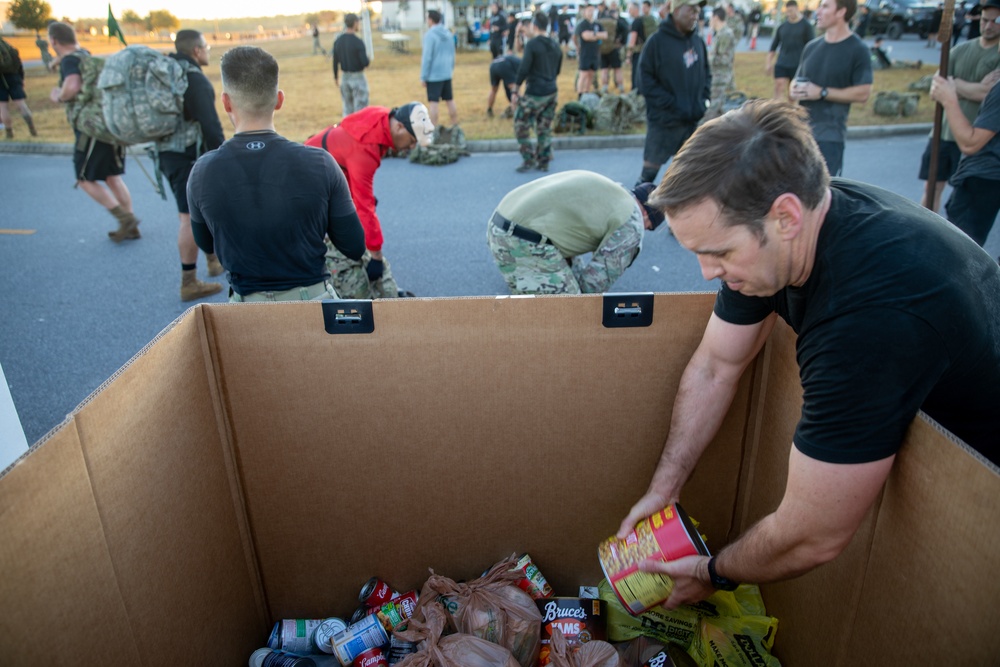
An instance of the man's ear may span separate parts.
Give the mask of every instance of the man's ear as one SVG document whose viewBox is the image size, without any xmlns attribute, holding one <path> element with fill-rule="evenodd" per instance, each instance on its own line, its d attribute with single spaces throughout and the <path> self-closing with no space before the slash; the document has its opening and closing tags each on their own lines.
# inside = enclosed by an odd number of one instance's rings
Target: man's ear
<svg viewBox="0 0 1000 667">
<path fill-rule="evenodd" d="M 227 92 L 224 91 L 221 95 L 224 109 L 226 113 L 232 113 L 232 106 L 231 99 Z"/>
<path fill-rule="evenodd" d="M 282 90 L 278 90 L 277 96 L 277 100 L 276 104 L 274 108 L 275 111 L 280 110 L 283 104 L 285 98 L 284 94 Z"/>
<path fill-rule="evenodd" d="M 791 240 L 798 236 L 802 229 L 805 206 L 796 194 L 784 193 L 773 202 L 769 212 L 771 218 L 775 221 L 777 235 L 783 240 Z"/>
</svg>

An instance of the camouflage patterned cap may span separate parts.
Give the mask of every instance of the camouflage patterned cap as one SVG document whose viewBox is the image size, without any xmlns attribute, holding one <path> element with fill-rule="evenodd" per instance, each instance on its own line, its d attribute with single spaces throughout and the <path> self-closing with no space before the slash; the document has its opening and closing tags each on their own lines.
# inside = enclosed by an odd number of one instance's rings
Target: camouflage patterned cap
<svg viewBox="0 0 1000 667">
<path fill-rule="evenodd" d="M 670 11 L 671 13 L 675 12 L 679 8 L 686 5 L 690 5 L 694 6 L 703 7 L 706 5 L 706 0 L 670 0 Z"/>
<path fill-rule="evenodd" d="M 665 221 L 665 214 L 660 210 L 646 204 L 648 198 L 655 188 L 655 184 L 650 182 L 646 182 L 636 186 L 632 191 L 637 200 L 643 205 L 651 224 L 653 231 Z"/>
</svg>

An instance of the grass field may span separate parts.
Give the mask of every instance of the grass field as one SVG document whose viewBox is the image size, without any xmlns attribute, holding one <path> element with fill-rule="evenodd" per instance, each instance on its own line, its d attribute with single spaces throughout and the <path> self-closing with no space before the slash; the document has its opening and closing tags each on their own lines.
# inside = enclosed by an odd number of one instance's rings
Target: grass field
<svg viewBox="0 0 1000 667">
<path fill-rule="evenodd" d="M 276 56 L 281 66 L 280 84 L 286 95 L 285 105 L 276 116 L 276 129 L 288 138 L 300 141 L 341 119 L 340 95 L 333 81 L 331 58 L 312 54 L 312 38 L 302 37 L 283 40 L 255 42 Z M 489 86 L 488 67 L 491 59 L 488 49 L 458 52 L 453 84 L 461 123 L 468 139 L 513 138 L 512 121 L 499 118 L 488 119 L 485 112 Z M 411 51 L 405 55 L 390 51 L 379 34 L 375 35 L 373 62 L 367 73 L 371 92 L 371 104 L 391 107 L 413 100 L 425 101 L 425 92 L 419 80 L 420 60 L 418 33 L 411 33 Z M 58 75 L 33 66 L 26 71 L 26 91 L 40 136 L 31 139 L 19 117 L 14 120 L 15 140 L 56 143 L 73 141 L 62 106 L 49 101 L 49 91 L 58 84 Z M 751 97 L 769 97 L 773 90 L 773 80 L 764 71 L 765 53 L 737 53 L 736 68 L 737 87 Z M 867 105 L 853 105 L 849 121 L 854 126 L 931 122 L 934 104 L 922 94 L 917 115 L 895 119 L 875 115 L 872 110 L 874 91 Z M 920 70 L 904 69 L 876 71 L 874 90 L 905 91 L 909 83 L 935 71 L 937 65 L 925 64 Z M 560 104 L 575 98 L 573 91 L 577 61 L 566 59 L 559 80 Z M 212 62 L 205 72 L 220 94 L 218 60 L 233 43 L 213 43 Z M 18 48 L 24 59 L 38 59 L 38 52 L 31 37 L 16 37 L 8 40 Z M 117 50 L 117 43 L 101 38 L 84 42 L 83 46 L 98 54 Z M 232 132 L 218 98 L 217 105 L 227 136 Z M 494 108 L 499 113 L 506 101 L 501 90 Z M 169 41 L 150 44 L 156 48 L 171 49 Z M 441 122 L 448 123 L 447 111 L 442 104 Z M 333 36 L 325 35 L 324 45 L 329 47 Z M 631 72 L 627 67 L 624 71 L 627 87 Z"/>
</svg>

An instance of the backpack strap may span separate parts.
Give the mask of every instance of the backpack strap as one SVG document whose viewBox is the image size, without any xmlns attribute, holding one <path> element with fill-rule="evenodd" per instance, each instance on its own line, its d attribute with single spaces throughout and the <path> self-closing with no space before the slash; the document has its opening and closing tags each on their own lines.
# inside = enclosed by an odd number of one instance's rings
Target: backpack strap
<svg viewBox="0 0 1000 667">
<path fill-rule="evenodd" d="M 329 133 L 333 130 L 333 126 L 326 128 L 323 134 L 322 139 L 322 147 L 325 151 L 329 153 L 328 144 L 327 142 Z"/>
</svg>

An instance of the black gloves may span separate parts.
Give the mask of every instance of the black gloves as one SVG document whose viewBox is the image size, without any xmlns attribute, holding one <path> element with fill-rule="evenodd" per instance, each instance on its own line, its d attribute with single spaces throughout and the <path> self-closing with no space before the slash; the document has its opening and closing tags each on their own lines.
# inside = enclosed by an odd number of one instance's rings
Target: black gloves
<svg viewBox="0 0 1000 667">
<path fill-rule="evenodd" d="M 366 267 L 366 271 L 370 282 L 376 281 L 382 277 L 384 272 L 384 265 L 383 260 L 371 258 Z"/>
</svg>

